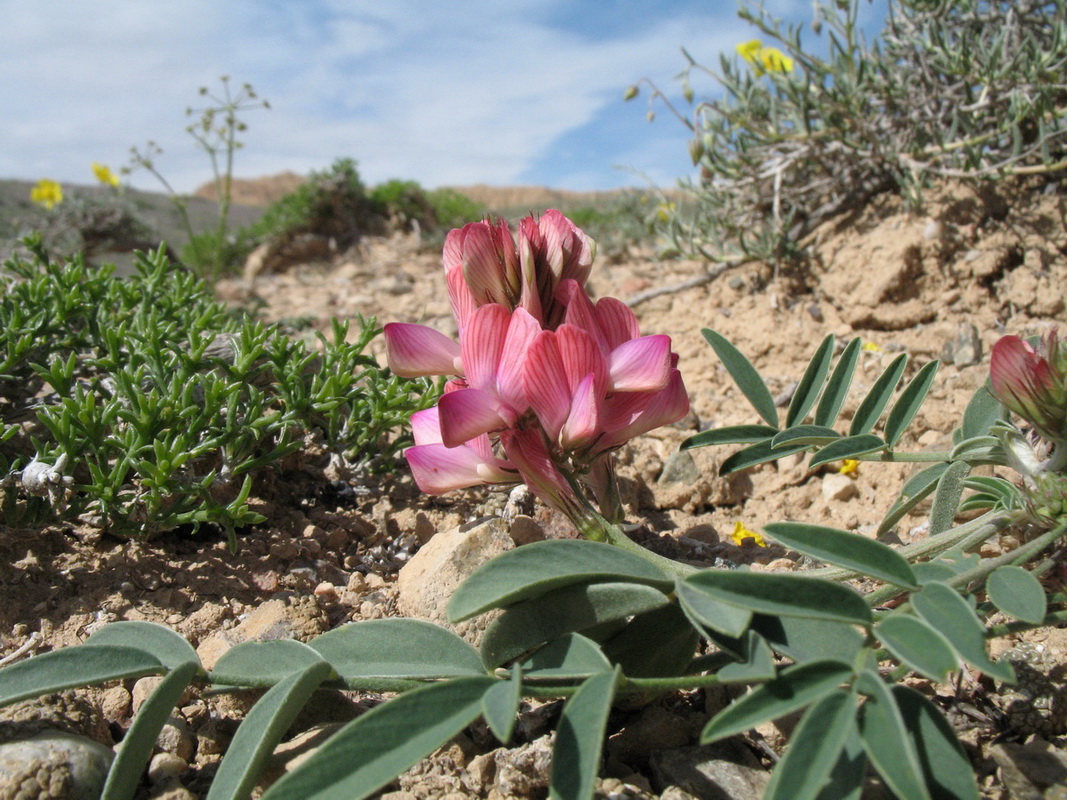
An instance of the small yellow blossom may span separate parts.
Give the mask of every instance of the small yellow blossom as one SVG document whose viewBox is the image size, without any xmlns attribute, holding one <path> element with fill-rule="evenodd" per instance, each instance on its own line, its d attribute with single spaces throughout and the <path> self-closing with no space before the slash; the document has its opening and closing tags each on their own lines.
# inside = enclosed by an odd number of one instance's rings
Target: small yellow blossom
<svg viewBox="0 0 1067 800">
<path fill-rule="evenodd" d="M 844 459 L 838 470 L 838 473 L 844 475 L 853 475 L 857 473 L 859 461 L 855 459 Z"/>
<path fill-rule="evenodd" d="M 63 192 L 60 184 L 54 180 L 46 179 L 41 179 L 31 190 L 30 198 L 32 202 L 45 208 L 51 210 L 63 201 Z"/>
<path fill-rule="evenodd" d="M 862 350 L 869 352 L 883 352 L 883 348 L 875 342 L 868 341 L 864 341 L 861 347 Z"/>
<path fill-rule="evenodd" d="M 750 530 L 746 528 L 743 522 L 737 521 L 733 532 L 730 537 L 735 545 L 741 546 L 745 539 L 752 539 L 757 546 L 762 547 L 767 547 L 766 543 L 761 534 Z"/>
<path fill-rule="evenodd" d="M 96 162 L 92 162 L 92 170 L 97 180 L 102 184 L 117 187 L 120 183 L 119 177 L 107 166 Z"/>
<path fill-rule="evenodd" d="M 676 207 L 674 202 L 664 201 L 658 204 L 656 212 L 656 215 L 661 222 L 666 223 L 674 212 Z"/>
<path fill-rule="evenodd" d="M 736 49 L 738 54 L 753 67 L 757 75 L 761 75 L 765 72 L 774 72 L 787 73 L 793 71 L 794 61 L 776 47 L 764 47 L 760 39 L 753 39 L 737 45 Z"/>
</svg>

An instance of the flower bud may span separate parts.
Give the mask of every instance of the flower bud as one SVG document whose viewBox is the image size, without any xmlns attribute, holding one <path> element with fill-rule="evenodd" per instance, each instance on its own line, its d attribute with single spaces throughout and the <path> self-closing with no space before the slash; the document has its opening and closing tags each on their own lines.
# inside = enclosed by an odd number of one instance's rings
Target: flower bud
<svg viewBox="0 0 1067 800">
<path fill-rule="evenodd" d="M 1061 446 L 1067 446 L 1067 348 L 1059 339 L 1054 329 L 1039 341 L 1036 348 L 1017 336 L 1005 336 L 995 344 L 992 351 L 990 375 L 992 392 L 1001 403 L 1031 424 L 1040 436 Z"/>
</svg>

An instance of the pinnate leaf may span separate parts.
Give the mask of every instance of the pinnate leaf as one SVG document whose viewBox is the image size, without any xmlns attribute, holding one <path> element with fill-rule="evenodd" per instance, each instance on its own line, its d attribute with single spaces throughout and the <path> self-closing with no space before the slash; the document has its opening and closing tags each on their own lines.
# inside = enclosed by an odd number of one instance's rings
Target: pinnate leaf
<svg viewBox="0 0 1067 800">
<path fill-rule="evenodd" d="M 871 612 L 860 595 L 848 587 L 829 581 L 797 575 L 766 573 L 756 573 L 740 570 L 704 570 L 686 578 L 685 582 L 719 601 L 766 614 L 830 620 L 868 626 L 871 621 Z"/>
<path fill-rule="evenodd" d="M 626 581 L 658 587 L 670 592 L 672 581 L 663 572 L 639 556 L 604 543 L 581 540 L 550 540 L 534 543 L 506 552 L 483 565 L 458 588 L 448 605 L 449 621 L 458 622 L 497 607 L 506 607 L 565 586 L 593 581 Z"/>
<path fill-rule="evenodd" d="M 1039 580 L 1028 571 L 1019 566 L 1003 566 L 993 571 L 987 578 L 986 589 L 990 599 L 1000 610 L 1012 617 L 1031 624 L 1042 624 L 1047 610 L 1047 600 L 1045 592 Z"/>
<path fill-rule="evenodd" d="M 711 346 L 739 388 L 763 419 L 772 427 L 778 427 L 777 411 L 772 397 L 765 383 L 748 359 L 742 354 L 722 335 L 710 329 L 704 328 L 701 334 Z"/>
<path fill-rule="evenodd" d="M 346 725 L 298 767 L 284 776 L 263 795 L 263 800 L 361 800 L 376 791 L 469 725 L 481 712 L 483 695 L 499 682 L 487 676 L 457 678 L 413 690 L 374 708 Z"/>
<path fill-rule="evenodd" d="M 910 668 L 934 681 L 944 681 L 950 672 L 958 666 L 956 655 L 951 645 L 945 637 L 922 620 L 913 616 L 897 614 L 884 619 L 875 628 L 874 632 L 889 652 Z"/>
<path fill-rule="evenodd" d="M 817 400 L 830 369 L 833 353 L 835 338 L 833 334 L 828 334 L 815 352 L 795 390 L 787 412 L 786 427 L 790 427 L 803 421 Z"/>
<path fill-rule="evenodd" d="M 904 372 L 908 359 L 907 354 L 901 353 L 886 368 L 876 381 L 867 395 L 860 404 L 854 416 L 849 429 L 849 437 L 867 433 L 872 430 L 884 410 L 888 404 Z"/>
<path fill-rule="evenodd" d="M 922 618 L 947 639 L 960 657 L 977 668 L 1002 681 L 1013 682 L 1015 678 L 1011 664 L 994 662 L 988 656 L 985 644 L 984 627 L 966 600 L 955 590 L 943 582 L 932 581 L 924 585 L 921 591 L 912 595 L 911 599 L 914 609 Z"/>
<path fill-rule="evenodd" d="M 551 766 L 549 796 L 555 800 L 592 800 L 594 793 L 607 721 L 620 673 L 617 667 L 614 671 L 601 673 L 586 680 L 565 704 L 557 728 L 557 736 Z"/>
<path fill-rule="evenodd" d="M 49 652 L 9 665 L 0 670 L 0 706 L 74 687 L 91 685 L 111 680 L 140 677 L 166 672 L 166 667 L 152 654 L 140 649 L 124 646 L 91 646 L 84 644 Z"/>
<path fill-rule="evenodd" d="M 882 543 L 864 536 L 833 528 L 801 523 L 781 522 L 765 525 L 764 531 L 780 543 L 814 559 L 856 571 L 864 575 L 907 588 L 917 588 L 918 584 L 910 565 L 897 551 Z"/>
<path fill-rule="evenodd" d="M 784 756 L 776 766 L 763 800 L 816 800 L 837 763 L 849 737 L 855 734 L 856 698 L 850 691 L 835 690 L 815 702 L 806 712 L 792 735 Z"/>
<path fill-rule="evenodd" d="M 245 800 L 249 798 L 276 746 L 314 692 L 331 674 L 330 664 L 319 659 L 277 681 L 256 703 L 241 723 L 212 781 L 206 800 Z"/>
<path fill-rule="evenodd" d="M 372 678 L 403 679 L 486 675 L 477 651 L 457 635 L 441 627 L 422 620 L 402 618 L 388 618 L 355 622 L 325 633 L 310 642 L 309 646 L 327 660 L 344 680 Z"/>
<path fill-rule="evenodd" d="M 701 735 L 701 742 L 707 744 L 751 729 L 765 722 L 773 720 L 805 707 L 835 691 L 852 676 L 852 669 L 846 664 L 832 660 L 820 660 L 792 666 L 782 670 L 777 678 L 757 687 L 731 704 L 709 721 Z"/>
</svg>

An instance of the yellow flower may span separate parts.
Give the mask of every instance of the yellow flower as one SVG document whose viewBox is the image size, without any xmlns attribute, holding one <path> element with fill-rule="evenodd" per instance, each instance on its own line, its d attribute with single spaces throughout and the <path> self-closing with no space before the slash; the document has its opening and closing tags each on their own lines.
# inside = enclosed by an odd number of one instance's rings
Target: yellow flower
<svg viewBox="0 0 1067 800">
<path fill-rule="evenodd" d="M 41 179 L 31 190 L 30 198 L 32 202 L 45 208 L 51 210 L 63 201 L 63 192 L 61 186 L 58 182 L 48 179 Z"/>
<path fill-rule="evenodd" d="M 855 459 L 844 459 L 838 471 L 839 474 L 846 475 L 852 475 L 857 473 L 859 461 Z"/>
<path fill-rule="evenodd" d="M 108 166 L 96 162 L 92 162 L 92 170 L 96 178 L 100 183 L 116 187 L 120 185 L 120 179 L 112 171 Z"/>
<path fill-rule="evenodd" d="M 760 39 L 753 39 L 737 45 L 736 50 L 739 55 L 754 68 L 757 75 L 761 75 L 765 72 L 777 72 L 786 73 L 792 71 L 794 64 L 793 60 L 774 47 L 764 47 Z"/>
<path fill-rule="evenodd" d="M 787 56 L 778 49 L 774 47 L 761 48 L 758 52 L 758 56 L 764 70 L 770 72 L 776 72 L 787 73 L 792 71 L 794 63 L 792 59 Z"/>
<path fill-rule="evenodd" d="M 869 341 L 864 341 L 861 347 L 862 350 L 870 352 L 883 352 L 883 348 L 877 344 L 873 342 Z"/>
<path fill-rule="evenodd" d="M 738 546 L 742 546 L 744 539 L 752 539 L 757 546 L 762 547 L 767 547 L 766 543 L 761 534 L 750 530 L 746 528 L 743 522 L 737 521 L 733 532 L 730 537 L 734 544 Z"/>
<path fill-rule="evenodd" d="M 763 49 L 761 40 L 757 39 L 753 39 L 737 45 L 736 49 L 738 54 L 747 62 L 757 67 L 761 67 L 759 56 L 760 51 Z"/>
</svg>

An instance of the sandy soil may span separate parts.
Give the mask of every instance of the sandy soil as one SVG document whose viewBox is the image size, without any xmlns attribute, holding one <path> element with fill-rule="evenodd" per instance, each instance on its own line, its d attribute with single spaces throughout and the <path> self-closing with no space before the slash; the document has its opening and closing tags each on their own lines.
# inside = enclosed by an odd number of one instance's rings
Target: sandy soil
<svg viewBox="0 0 1067 800">
<path fill-rule="evenodd" d="M 669 333 L 693 404 L 689 418 L 633 442 L 619 454 L 628 514 L 656 548 L 705 564 L 717 559 L 794 569 L 788 552 L 730 539 L 737 521 L 754 530 L 776 520 L 811 521 L 871 534 L 911 471 L 906 465 L 863 464 L 843 482 L 836 464 L 810 472 L 798 457 L 727 478 L 717 477 L 717 467 L 736 446 L 692 451 L 699 475 L 676 483 L 659 480 L 681 441 L 700 429 L 759 421 L 699 333 L 705 326 L 720 332 L 750 357 L 784 403 L 822 337 L 833 333 L 840 347 L 857 335 L 867 343 L 845 417 L 897 352 L 910 353 L 907 378 L 931 359 L 943 359 L 932 393 L 902 443 L 907 450 L 943 447 L 972 391 L 987 377 L 989 347 L 1004 333 L 1035 334 L 1064 319 L 1067 255 L 1064 196 L 1057 190 L 1014 189 L 1007 195 L 952 185 L 933 194 L 923 215 L 906 214 L 897 198 L 887 197 L 815 232 L 811 261 L 793 273 L 776 275 L 764 264 L 748 264 L 727 272 L 706 285 L 656 297 L 635 307 L 643 333 Z M 422 497 L 405 474 L 355 488 L 324 474 L 320 463 L 311 458 L 256 486 L 257 504 L 269 523 L 243 533 L 236 556 L 210 531 L 193 538 L 176 531 L 147 544 L 123 543 L 91 531 L 60 529 L 0 536 L 0 575 L 5 599 L 0 609 L 0 656 L 12 653 L 35 635 L 35 651 L 76 644 L 99 626 L 115 619 L 144 619 L 168 624 L 197 645 L 273 597 L 310 598 L 321 613 L 320 628 L 391 613 L 396 572 L 416 548 L 435 533 L 500 509 L 503 493 L 476 489 L 440 498 Z M 258 302 L 267 320 L 308 318 L 325 331 L 331 316 L 376 315 L 380 321 L 419 321 L 453 334 L 438 255 L 402 237 L 371 241 L 332 264 L 315 264 L 259 278 L 252 286 L 236 280 L 219 285 L 220 296 L 231 302 Z M 589 282 L 595 294 L 629 298 L 652 288 L 674 285 L 704 273 L 707 265 L 688 261 L 657 262 L 644 252 L 602 253 Z M 903 519 L 886 541 L 907 543 L 923 535 L 921 512 Z M 114 735 L 129 723 L 130 707 L 119 702 L 104 713 Z M 566 524 L 541 510 L 535 514 L 549 534 L 565 535 Z M 212 758 L 205 752 L 184 781 L 195 789 L 198 769 L 209 775 Z M 980 343 L 980 353 L 968 353 L 969 337 Z M 86 695 L 101 706 L 105 692 Z M 189 722 L 204 724 L 206 713 Z"/>
</svg>

